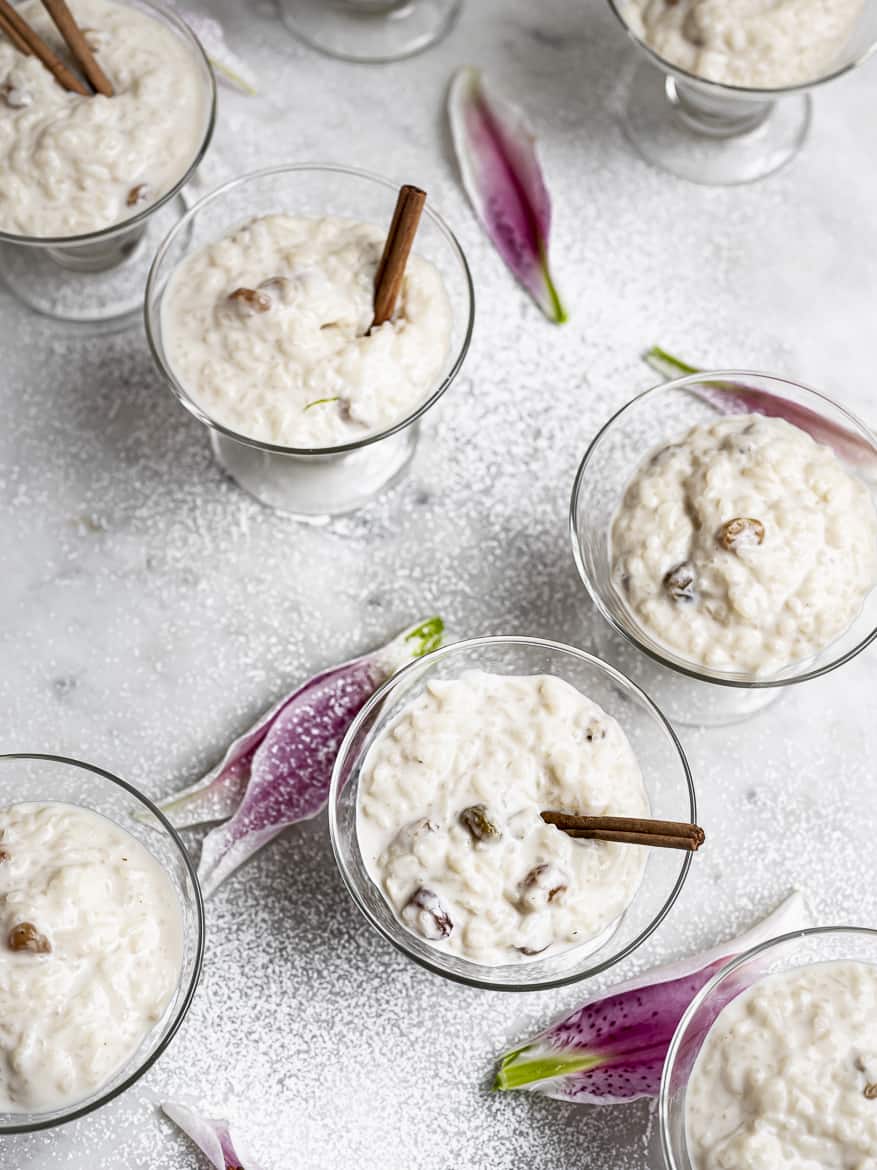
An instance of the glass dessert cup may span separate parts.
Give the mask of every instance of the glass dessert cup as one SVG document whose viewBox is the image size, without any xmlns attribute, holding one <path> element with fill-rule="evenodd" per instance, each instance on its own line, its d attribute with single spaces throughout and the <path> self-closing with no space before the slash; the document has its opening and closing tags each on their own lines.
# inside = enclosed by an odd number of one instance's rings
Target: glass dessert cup
<svg viewBox="0 0 877 1170">
<path fill-rule="evenodd" d="M 281 0 L 281 16 L 292 33 L 312 47 L 330 56 L 361 63 L 389 62 L 417 54 L 439 41 L 450 31 L 460 10 L 462 0 Z"/>
<path fill-rule="evenodd" d="M 619 922 L 603 937 L 546 957 L 491 967 L 440 950 L 407 929 L 398 919 L 366 869 L 357 836 L 356 817 L 360 779 L 370 747 L 431 680 L 456 678 L 473 669 L 500 674 L 554 674 L 580 690 L 619 722 L 639 760 L 653 818 L 696 822 L 695 794 L 687 760 L 671 726 L 646 694 L 614 668 L 578 649 L 542 639 L 523 637 L 487 637 L 451 644 L 409 664 L 374 694 L 348 731 L 335 762 L 329 801 L 330 835 L 335 858 L 350 895 L 371 926 L 401 952 L 426 969 L 462 984 L 495 990 L 530 991 L 565 985 L 596 976 L 631 954 L 658 927 L 673 906 L 688 873 L 692 854 L 668 849 L 649 849 L 640 886 Z"/>
<path fill-rule="evenodd" d="M 216 116 L 216 86 L 212 68 L 202 46 L 183 19 L 147 0 L 116 0 L 121 4 L 140 10 L 172 31 L 190 50 L 208 96 L 204 131 L 195 157 L 174 186 L 152 204 L 122 222 L 78 236 L 50 237 L 22 236 L 0 230 L 0 276 L 12 293 L 29 307 L 49 317 L 82 325 L 113 328 L 123 327 L 141 308 L 146 277 L 156 245 L 189 205 L 184 188 L 193 177 L 211 142 Z"/>
<path fill-rule="evenodd" d="M 877 964 L 877 930 L 853 927 L 826 927 L 806 929 L 771 940 L 731 960 L 699 992 L 681 1019 L 669 1048 L 663 1071 L 658 1107 L 662 1151 L 666 1170 L 695 1170 L 687 1141 L 686 1124 L 686 1091 L 696 1059 L 710 1029 L 723 1009 L 740 993 L 765 976 L 824 962 L 844 961 Z"/>
<path fill-rule="evenodd" d="M 633 473 L 650 450 L 682 436 L 693 424 L 713 421 L 722 414 L 718 407 L 698 396 L 698 390 L 721 394 L 728 384 L 740 384 L 777 401 L 776 415 L 782 416 L 781 400 L 814 414 L 827 425 L 845 428 L 877 462 L 877 440 L 863 423 L 821 393 L 781 378 L 752 372 L 699 373 L 651 388 L 631 400 L 605 424 L 592 442 L 577 472 L 571 498 L 570 531 L 575 562 L 588 594 L 606 623 L 597 633 L 597 651 L 627 673 L 659 700 L 663 710 L 674 723 L 703 726 L 730 724 L 759 713 L 791 685 L 820 677 L 856 656 L 877 636 L 877 588 L 872 588 L 855 620 L 839 637 L 813 657 L 765 675 L 715 670 L 691 661 L 651 637 L 638 623 L 612 582 L 609 538 L 613 517 Z M 877 487 L 837 452 L 846 471 L 864 482 L 877 503 Z"/>
<path fill-rule="evenodd" d="M 733 185 L 753 182 L 777 171 L 793 159 L 808 135 L 813 113 L 810 92 L 853 70 L 867 59 L 877 46 L 877 8 L 866 3 L 840 58 L 828 72 L 803 84 L 767 89 L 755 89 L 709 81 L 672 64 L 647 46 L 628 24 L 624 16 L 625 0 L 609 0 L 610 6 L 637 48 L 624 79 L 623 120 L 627 137 L 642 156 L 655 167 L 703 185 Z"/>
<path fill-rule="evenodd" d="M 28 802 L 58 802 L 78 805 L 108 818 L 135 837 L 161 866 L 178 895 L 183 928 L 183 953 L 177 988 L 164 1014 L 142 1042 L 137 1052 L 96 1093 L 70 1106 L 37 1114 L 0 1112 L 0 1136 L 35 1132 L 71 1122 L 108 1104 L 136 1083 L 164 1053 L 188 1013 L 200 978 L 205 940 L 204 908 L 196 872 L 181 839 L 160 811 L 131 785 L 100 768 L 71 759 L 52 755 L 19 753 L 0 755 L 0 805 Z"/>
<path fill-rule="evenodd" d="M 325 523 L 331 518 L 357 509 L 401 476 L 416 451 L 421 417 L 436 403 L 455 378 L 467 353 L 474 321 L 474 295 L 468 265 L 456 239 L 441 217 L 426 204 L 413 250 L 433 263 L 442 275 L 454 320 L 443 372 L 413 412 L 385 430 L 330 448 L 294 448 L 275 445 L 230 430 L 210 417 L 177 378 L 166 354 L 162 317 L 162 301 L 172 273 L 188 255 L 256 216 L 280 212 L 311 217 L 333 215 L 389 226 L 399 188 L 394 183 L 369 173 L 331 165 L 298 164 L 260 171 L 229 182 L 205 197 L 175 226 L 157 253 L 147 282 L 145 314 L 148 338 L 157 367 L 181 403 L 208 427 L 211 445 L 218 464 L 245 490 L 265 504 L 304 522 Z"/>
</svg>

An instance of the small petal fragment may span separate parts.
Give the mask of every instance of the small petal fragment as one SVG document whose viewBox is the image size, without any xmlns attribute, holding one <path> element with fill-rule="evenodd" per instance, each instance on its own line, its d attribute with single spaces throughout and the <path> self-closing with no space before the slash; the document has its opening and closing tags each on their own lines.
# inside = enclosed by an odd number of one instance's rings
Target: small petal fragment
<svg viewBox="0 0 877 1170">
<path fill-rule="evenodd" d="M 229 1124 L 226 1120 L 203 1118 L 189 1106 L 176 1102 L 164 1102 L 161 1107 L 166 1116 L 180 1128 L 206 1156 L 215 1170 L 259 1170 L 252 1161 L 246 1164 L 237 1153 L 231 1136 Z"/>
<path fill-rule="evenodd" d="M 403 665 L 440 646 L 444 624 L 437 617 L 404 631 L 380 650 L 320 673 L 286 698 L 231 748 L 218 772 L 192 791 L 185 808 L 201 807 L 200 801 L 216 798 L 225 808 L 239 790 L 242 775 L 246 778 L 244 794 L 231 819 L 211 831 L 204 840 L 198 873 L 205 896 L 209 896 L 240 865 L 290 825 L 317 815 L 326 804 L 335 756 L 350 724 L 374 691 Z"/>
<path fill-rule="evenodd" d="M 459 70 L 452 81 L 449 97 L 449 115 L 453 141 L 466 192 L 479 218 L 504 261 L 550 321 L 560 324 L 568 319 L 548 268 L 548 251 L 551 217 L 551 203 L 537 153 L 535 137 L 520 109 L 494 95 L 479 70 L 468 67 Z"/>
<path fill-rule="evenodd" d="M 235 89 L 249 96 L 254 96 L 258 93 L 255 77 L 250 68 L 228 47 L 222 25 L 215 19 L 186 8 L 179 8 L 180 14 L 198 38 L 216 74 Z"/>
<path fill-rule="evenodd" d="M 614 988 L 608 995 L 588 1000 L 579 1009 L 550 1026 L 529 1043 L 507 1054 L 501 1061 L 494 1087 L 499 1090 L 529 1089 L 559 1099 L 588 1104 L 615 1104 L 658 1095 L 666 1054 L 681 1017 L 696 995 L 729 959 L 765 941 L 809 925 L 807 910 L 800 893 L 794 893 L 752 930 L 699 956 L 659 969 Z M 746 987 L 743 978 L 727 986 L 726 1003 Z M 725 1003 L 716 1005 L 716 1013 Z"/>
<path fill-rule="evenodd" d="M 787 398 L 742 383 L 712 380 L 708 382 L 691 384 L 689 390 L 724 414 L 743 414 L 752 413 L 782 419 L 804 431 L 816 441 L 830 447 L 841 458 L 872 476 L 877 476 L 877 456 L 872 445 L 859 435 L 831 421 L 817 412 Z M 705 372 L 676 358 L 658 346 L 654 346 L 643 355 L 645 363 L 669 380 Z"/>
</svg>

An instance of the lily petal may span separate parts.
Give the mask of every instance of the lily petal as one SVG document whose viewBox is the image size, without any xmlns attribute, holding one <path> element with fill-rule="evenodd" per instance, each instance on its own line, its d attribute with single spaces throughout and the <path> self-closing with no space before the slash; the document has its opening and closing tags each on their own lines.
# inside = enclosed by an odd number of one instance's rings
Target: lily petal
<svg viewBox="0 0 877 1170">
<path fill-rule="evenodd" d="M 708 402 L 721 412 L 729 414 L 753 413 L 783 419 L 807 433 L 816 441 L 830 447 L 838 456 L 872 476 L 877 475 L 877 455 L 873 446 L 858 434 L 829 420 L 820 414 L 792 400 L 742 383 L 713 380 L 700 384 L 692 384 L 688 389 L 699 398 Z M 654 346 L 643 355 L 644 362 L 668 379 L 705 372 L 680 360 L 658 346 Z"/>
<path fill-rule="evenodd" d="M 484 228 L 509 268 L 551 322 L 562 323 L 568 319 L 548 267 L 548 250 L 551 219 L 551 203 L 537 153 L 535 137 L 520 109 L 493 94 L 480 70 L 467 66 L 456 73 L 449 91 L 449 115 L 453 141 L 466 192 Z"/>
<path fill-rule="evenodd" d="M 189 1106 L 176 1102 L 164 1102 L 161 1107 L 166 1116 L 178 1126 L 208 1158 L 215 1170 L 258 1170 L 251 1161 L 247 1167 L 236 1152 L 230 1131 L 229 1123 L 225 1120 L 203 1118 Z"/>
<path fill-rule="evenodd" d="M 533 1040 L 503 1057 L 494 1083 L 497 1090 L 528 1089 L 562 1100 L 594 1104 L 615 1104 L 658 1095 L 665 1057 L 679 1021 L 696 995 L 729 959 L 767 940 L 809 925 L 809 916 L 802 896 L 796 892 L 750 931 L 693 958 L 660 968 L 612 989 L 609 994 L 586 1001 L 579 1009 L 551 1025 Z M 726 1003 L 745 988 L 744 980 L 728 985 Z"/>
<path fill-rule="evenodd" d="M 280 702 L 230 749 L 219 769 L 190 791 L 185 807 L 189 814 L 215 801 L 228 809 L 244 784 L 243 796 L 231 819 L 211 831 L 204 840 L 198 872 L 204 894 L 208 897 L 235 869 L 290 825 L 317 815 L 326 804 L 335 756 L 351 722 L 374 691 L 402 666 L 441 645 L 444 624 L 436 616 L 405 631 L 377 651 L 322 672 Z"/>
</svg>

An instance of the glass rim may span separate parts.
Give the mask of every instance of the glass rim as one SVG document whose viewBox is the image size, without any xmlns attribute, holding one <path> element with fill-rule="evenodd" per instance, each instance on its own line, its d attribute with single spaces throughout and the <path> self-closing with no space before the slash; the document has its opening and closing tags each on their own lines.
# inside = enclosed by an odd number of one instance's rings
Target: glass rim
<svg viewBox="0 0 877 1170">
<path fill-rule="evenodd" d="M 813 396 L 840 412 L 871 444 L 877 455 L 877 440 L 868 425 L 834 399 L 808 385 L 777 375 L 754 370 L 726 370 L 704 371 L 656 384 L 633 396 L 611 415 L 592 438 L 580 463 L 573 483 L 568 523 L 574 561 L 580 578 L 600 616 L 639 650 L 661 666 L 698 681 L 739 689 L 758 690 L 789 686 L 820 678 L 855 658 L 877 638 L 877 625 L 857 643 L 837 658 L 818 667 L 780 677 L 760 677 L 742 672 L 726 672 L 678 659 L 647 644 L 640 636 L 632 620 L 629 626 L 618 619 L 605 604 L 598 588 L 592 581 L 586 565 L 578 535 L 579 500 L 582 485 L 592 457 L 605 434 L 631 409 L 642 401 L 663 391 L 682 389 L 690 385 L 704 382 L 761 379 L 784 385 Z M 877 587 L 875 583 L 866 597 Z"/>
<path fill-rule="evenodd" d="M 465 330 L 459 350 L 449 370 L 433 391 L 411 413 L 387 428 L 342 444 L 312 448 L 275 444 L 240 433 L 216 421 L 188 393 L 160 352 L 158 339 L 162 331 L 160 309 L 154 330 L 150 307 L 160 268 L 170 247 L 203 209 L 245 184 L 274 176 L 314 173 L 340 174 L 370 181 L 392 191 L 398 191 L 399 183 L 367 170 L 330 162 L 304 162 L 272 166 L 251 171 L 227 181 L 205 195 L 179 219 L 162 242 L 152 261 L 146 283 L 144 306 L 144 315 L 147 340 L 154 363 L 180 403 L 203 424 L 232 440 L 268 453 L 302 457 L 330 456 L 353 452 L 395 435 L 417 421 L 439 400 L 454 381 L 467 355 L 474 329 L 475 305 L 474 284 L 465 254 L 456 236 L 441 215 L 427 203 L 423 211 L 448 243 L 463 273 L 468 295 L 468 310 Z"/>
<path fill-rule="evenodd" d="M 192 177 L 204 158 L 212 139 L 217 119 L 217 84 L 212 64 L 201 42 L 185 19 L 175 11 L 162 7 L 153 0 L 118 0 L 126 6 L 133 8 L 145 7 L 153 11 L 154 19 L 174 25 L 193 50 L 197 59 L 205 68 L 208 81 L 209 108 L 203 137 L 191 163 L 176 183 L 158 199 L 140 211 L 123 220 L 89 232 L 65 236 L 29 236 L 0 231 L 0 242 L 35 248 L 72 248 L 106 241 L 143 223 L 157 211 L 178 195 Z"/>
<path fill-rule="evenodd" d="M 11 753 L 0 753 L 0 763 L 12 760 L 35 760 L 59 764 L 91 773 L 123 790 L 140 802 L 158 821 L 176 846 L 192 884 L 197 926 L 193 970 L 180 1005 L 176 1010 L 167 1032 L 160 1042 L 121 1083 L 85 1105 L 74 1105 L 58 1117 L 13 1124 L 0 1123 L 0 1137 L 40 1132 L 78 1120 L 110 1103 L 129 1089 L 151 1068 L 164 1053 L 181 1026 L 190 1009 L 199 983 L 203 965 L 206 936 L 206 923 L 203 897 L 196 869 L 179 834 L 155 803 L 131 784 L 103 768 L 69 757 L 48 753 L 15 752 Z"/>
<path fill-rule="evenodd" d="M 762 88 L 728 84 L 703 77 L 675 64 L 659 54 L 635 33 L 624 17 L 619 0 L 608 0 L 609 6 L 629 37 L 637 47 L 644 51 L 650 60 L 664 72 L 684 81 L 694 83 L 712 93 L 729 95 L 736 97 L 767 101 L 784 96 L 801 95 L 837 79 L 864 64 L 877 51 L 877 39 L 872 40 L 871 44 L 862 52 L 831 71 L 810 81 L 777 87 Z"/>
<path fill-rule="evenodd" d="M 659 1089 L 658 1109 L 662 1151 L 666 1170 L 684 1170 L 674 1158 L 669 1136 L 669 1114 L 671 1090 L 670 1081 L 681 1044 L 692 1018 L 722 982 L 740 967 L 762 954 L 797 940 L 827 935 L 869 937 L 877 940 L 877 928 L 849 925 L 830 925 L 801 928 L 764 941 L 734 957 L 721 967 L 697 993 L 685 1010 L 676 1027 L 665 1057 Z M 717 1016 L 707 1033 L 712 1029 L 719 1017 Z"/>
<path fill-rule="evenodd" d="M 452 642 L 408 663 L 388 679 L 370 698 L 350 726 L 339 748 L 333 767 L 328 803 L 330 841 L 335 862 L 349 895 L 367 922 L 400 952 L 426 970 L 460 984 L 484 990 L 516 992 L 540 991 L 569 985 L 593 978 L 615 966 L 634 952 L 656 931 L 672 909 L 686 881 L 693 859 L 691 851 L 683 853 L 679 871 L 667 898 L 649 923 L 622 949 L 599 962 L 586 965 L 596 952 L 583 956 L 584 967 L 558 976 L 528 980 L 522 975 L 528 964 L 520 964 L 522 978 L 514 982 L 496 982 L 489 978 L 491 967 L 465 960 L 472 969 L 472 974 L 448 970 L 440 960 L 414 953 L 406 944 L 405 928 L 400 924 L 396 935 L 373 915 L 348 868 L 342 852 L 337 810 L 343 767 L 362 726 L 393 690 L 424 664 L 452 655 L 456 651 L 477 649 L 487 646 L 507 645 L 540 648 L 572 656 L 603 672 L 625 693 L 632 692 L 643 701 L 650 716 L 669 737 L 683 771 L 688 797 L 690 822 L 697 823 L 697 805 L 693 778 L 686 754 L 672 725 L 648 694 L 622 672 L 589 652 L 554 640 L 522 635 L 489 635 Z M 474 973 L 479 969 L 485 972 L 484 978 Z"/>
</svg>

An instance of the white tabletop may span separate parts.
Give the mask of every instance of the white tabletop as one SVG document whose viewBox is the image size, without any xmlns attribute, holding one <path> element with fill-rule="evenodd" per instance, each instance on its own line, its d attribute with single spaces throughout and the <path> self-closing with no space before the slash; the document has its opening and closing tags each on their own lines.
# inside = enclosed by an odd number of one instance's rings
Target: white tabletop
<svg viewBox="0 0 877 1170">
<path fill-rule="evenodd" d="M 874 356 L 877 286 L 877 65 L 820 92 L 811 139 L 790 169 L 754 187 L 707 190 L 653 171 L 631 153 L 616 119 L 616 86 L 629 46 L 602 0 L 468 0 L 453 36 L 425 55 L 388 68 L 335 63 L 300 46 L 281 26 L 270 3 L 200 2 L 226 21 L 229 39 L 261 79 L 256 99 L 224 90 L 209 180 L 280 161 L 337 160 L 422 184 L 459 234 L 477 281 L 477 336 L 462 375 L 433 415 L 408 478 L 366 510 L 323 530 L 301 527 L 262 508 L 226 480 L 211 461 L 202 427 L 179 407 L 156 377 L 140 327 L 106 337 L 78 334 L 31 314 L 0 290 L 0 480 L 2 749 L 64 753 L 106 766 L 157 796 L 195 778 L 263 707 L 316 668 L 366 650 L 417 618 L 439 611 L 459 635 L 519 631 L 590 646 L 595 621 L 572 564 L 566 529 L 570 481 L 589 438 L 608 413 L 653 380 L 637 355 L 656 340 L 695 363 L 768 369 L 818 385 L 877 421 Z M 654 1163 L 647 1103 L 599 1111 L 488 1089 L 496 1056 L 585 994 L 583 987 L 523 996 L 465 990 L 416 969 L 368 929 L 341 887 L 321 818 L 290 831 L 226 884 L 208 906 L 209 936 L 204 981 L 182 1032 L 149 1076 L 112 1107 L 63 1130 L 2 1143 L 3 1170 L 194 1170 L 205 1163 L 155 1111 L 155 1101 L 177 1096 L 229 1114 L 264 1170 L 329 1167 L 363 1170 L 549 1167 L 553 1170 L 630 1170 Z M 683 731 L 709 840 L 671 917 L 625 969 L 694 950 L 746 925 L 798 884 L 808 892 L 819 922 L 875 923 L 877 887 L 865 862 L 874 855 L 877 654 L 868 653 L 823 680 L 797 688 L 762 717 L 727 730 Z M 539 134 L 555 208 L 554 267 L 573 319 L 562 329 L 547 324 L 514 284 L 472 217 L 448 154 L 443 107 L 448 78 L 461 63 L 477 63 L 527 108 Z"/>
</svg>

